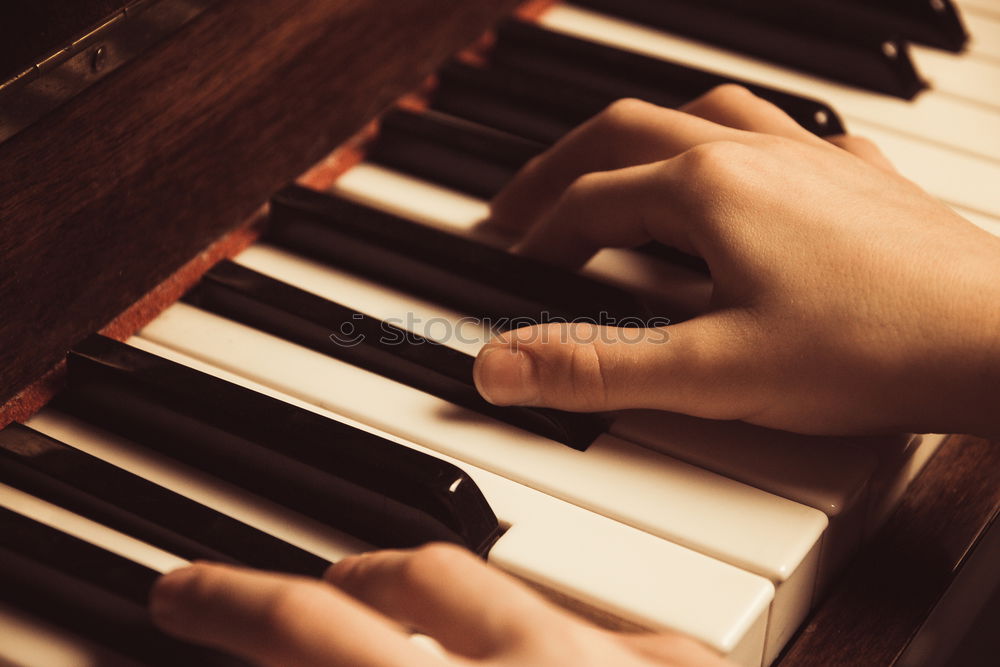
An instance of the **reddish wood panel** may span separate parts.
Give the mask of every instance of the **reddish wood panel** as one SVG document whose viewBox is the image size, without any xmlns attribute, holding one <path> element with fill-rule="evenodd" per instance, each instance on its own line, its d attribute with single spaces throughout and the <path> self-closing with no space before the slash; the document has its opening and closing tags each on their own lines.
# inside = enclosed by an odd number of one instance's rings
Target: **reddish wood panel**
<svg viewBox="0 0 1000 667">
<path fill-rule="evenodd" d="M 272 192 L 307 169 L 389 103 L 418 84 L 449 55 L 469 43 L 515 3 L 485 0 L 296 0 L 279 2 L 229 0 L 213 7 L 191 26 L 0 147 L 0 312 L 0 404 L 53 368 L 76 341 L 98 330 L 228 230 L 247 219 Z"/>
<path fill-rule="evenodd" d="M 953 579 L 969 548 L 996 517 L 1000 506 L 1000 442 L 965 436 L 952 436 L 911 485 L 897 509 L 873 543 L 858 556 L 854 565 L 835 586 L 832 594 L 794 640 L 779 663 L 780 667 L 890 665 L 897 659 Z"/>
</svg>

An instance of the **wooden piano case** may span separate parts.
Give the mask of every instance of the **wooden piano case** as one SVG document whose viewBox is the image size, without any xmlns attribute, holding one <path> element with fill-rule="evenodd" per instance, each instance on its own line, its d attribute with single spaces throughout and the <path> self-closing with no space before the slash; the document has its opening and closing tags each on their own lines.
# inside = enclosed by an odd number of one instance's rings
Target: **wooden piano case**
<svg viewBox="0 0 1000 667">
<path fill-rule="evenodd" d="M 225 0 L 215 3 L 185 29 L 0 146 L 0 425 L 27 416 L 58 386 L 58 367 L 68 347 L 98 329 L 124 337 L 171 299 L 213 262 L 247 241 L 247 222 L 271 193 L 309 168 L 401 95 L 414 88 L 451 54 L 466 45 L 517 4 L 511 0 Z M 782 656 L 780 665 L 891 664 L 903 651 L 976 542 L 996 516 L 1000 495 L 1000 443 L 969 437 L 950 437 L 913 485 L 880 535 L 859 557 Z"/>
</svg>

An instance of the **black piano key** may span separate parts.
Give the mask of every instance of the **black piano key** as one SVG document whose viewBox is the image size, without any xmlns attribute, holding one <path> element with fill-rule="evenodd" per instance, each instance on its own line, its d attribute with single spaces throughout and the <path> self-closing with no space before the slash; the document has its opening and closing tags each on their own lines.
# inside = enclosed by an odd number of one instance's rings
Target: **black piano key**
<svg viewBox="0 0 1000 667">
<path fill-rule="evenodd" d="M 4 508 L 0 507 L 0 601 L 78 635 L 111 648 L 118 653 L 154 665 L 241 665 L 246 663 L 212 650 L 188 644 L 168 637 L 153 626 L 146 608 L 149 592 L 159 573 L 139 564 Z"/>
<path fill-rule="evenodd" d="M 880 25 L 885 32 L 895 31 L 907 40 L 957 52 L 963 50 L 968 40 L 968 34 L 952 0 L 846 0 L 811 0 L 823 6 L 826 11 L 846 11 L 853 21 Z"/>
<path fill-rule="evenodd" d="M 433 182 L 479 197 L 492 198 L 511 180 L 520 166 L 542 150 L 542 145 L 535 143 L 525 144 L 523 139 L 438 113 L 428 114 L 406 111 L 392 113 L 396 127 L 391 134 L 380 136 L 368 159 Z M 650 242 L 637 248 L 642 252 L 707 275 L 707 265 L 702 259 L 656 242 Z M 517 164 L 510 155 L 520 157 L 521 163 Z M 397 122 L 404 117 L 405 123 Z"/>
<path fill-rule="evenodd" d="M 144 607 L 148 602 L 148 593 L 157 576 L 156 572 L 146 567 L 10 510 L 0 505 L 0 546 L 10 549 L 39 563 L 54 567 Z"/>
<path fill-rule="evenodd" d="M 606 95 L 609 102 L 622 97 L 634 97 L 667 107 L 677 107 L 722 84 L 733 83 L 741 85 L 781 108 L 806 129 L 820 136 L 844 133 L 843 124 L 832 108 L 822 102 L 750 82 L 723 76 L 671 62 L 580 39 L 522 21 L 513 20 L 501 24 L 491 56 L 492 66 L 516 71 L 539 78 L 537 85 L 541 95 L 548 79 L 578 86 L 583 90 Z"/>
<path fill-rule="evenodd" d="M 430 97 L 431 108 L 493 128 L 545 144 L 552 144 L 573 128 L 603 110 L 611 101 L 608 94 L 587 91 L 576 85 L 526 72 L 493 66 L 481 67 L 459 62 L 452 62 L 443 67 L 437 74 L 438 83 Z"/>
<path fill-rule="evenodd" d="M 442 113 L 395 110 L 385 116 L 379 136 L 366 154 L 368 160 L 432 181 L 474 196 L 489 199 L 496 195 L 526 162 L 543 151 L 545 145 Z"/>
<path fill-rule="evenodd" d="M 427 339 L 234 263 L 222 262 L 206 274 L 201 282 L 185 296 L 185 300 L 202 308 L 358 366 L 499 420 L 582 450 L 606 429 L 606 424 L 597 416 L 541 408 L 497 407 L 485 401 L 475 388 L 472 377 L 474 357 Z"/>
<path fill-rule="evenodd" d="M 318 577 L 330 565 L 328 561 L 135 475 L 19 424 L 12 424 L 0 432 L 0 481 L 189 560 L 210 560 Z"/>
<path fill-rule="evenodd" d="M 460 544 L 479 554 L 485 554 L 500 533 L 498 521 L 473 480 L 454 465 L 363 431 L 100 336 L 91 336 L 68 355 L 68 384 L 54 404 L 58 408 L 379 547 L 412 547 L 432 541 L 447 541 Z"/>
<path fill-rule="evenodd" d="M 604 322 L 644 319 L 649 313 L 638 299 L 624 290 L 521 256 L 337 197 L 292 185 L 273 196 L 266 241 L 359 274 L 476 317 L 488 319 L 495 323 L 526 324 L 557 320 Z"/>
<path fill-rule="evenodd" d="M 545 145 L 450 116 L 433 112 L 417 112 L 401 109 L 396 109 L 384 115 L 380 122 L 380 136 L 388 134 L 415 135 L 422 136 L 439 144 L 455 148 L 463 152 L 488 157 L 491 162 L 515 170 L 544 150 Z"/>
<path fill-rule="evenodd" d="M 740 0 L 574 0 L 580 5 L 742 52 L 806 72 L 859 87 L 908 99 L 925 87 L 915 69 L 906 47 L 895 30 L 872 22 L 864 22 L 842 2 L 822 2 L 815 0 L 759 0 L 755 2 Z"/>
<path fill-rule="evenodd" d="M 382 117 L 378 138 L 365 154 L 369 161 L 407 172 L 481 198 L 492 198 L 528 160 L 542 152 L 546 146 L 525 139 L 453 117 L 434 112 L 421 113 L 404 110 L 395 110 Z"/>
</svg>

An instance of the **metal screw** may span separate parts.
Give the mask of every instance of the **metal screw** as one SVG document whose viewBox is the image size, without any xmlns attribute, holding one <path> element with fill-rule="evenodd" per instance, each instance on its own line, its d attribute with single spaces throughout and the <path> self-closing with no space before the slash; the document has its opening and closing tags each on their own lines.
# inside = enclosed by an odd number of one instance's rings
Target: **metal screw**
<svg viewBox="0 0 1000 667">
<path fill-rule="evenodd" d="M 105 67 L 107 60 L 107 52 L 104 46 L 99 46 L 94 51 L 91 58 L 91 68 L 94 73 L 98 73 Z"/>
</svg>

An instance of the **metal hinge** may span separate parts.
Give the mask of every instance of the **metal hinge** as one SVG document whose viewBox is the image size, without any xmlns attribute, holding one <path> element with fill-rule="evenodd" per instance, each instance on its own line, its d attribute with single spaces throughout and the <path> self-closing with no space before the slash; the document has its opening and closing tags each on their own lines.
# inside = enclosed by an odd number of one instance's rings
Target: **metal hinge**
<svg viewBox="0 0 1000 667">
<path fill-rule="evenodd" d="M 0 142 L 5 141 L 137 56 L 193 19 L 218 0 L 133 0 L 123 9 L 97 26 L 0 84 Z"/>
</svg>

